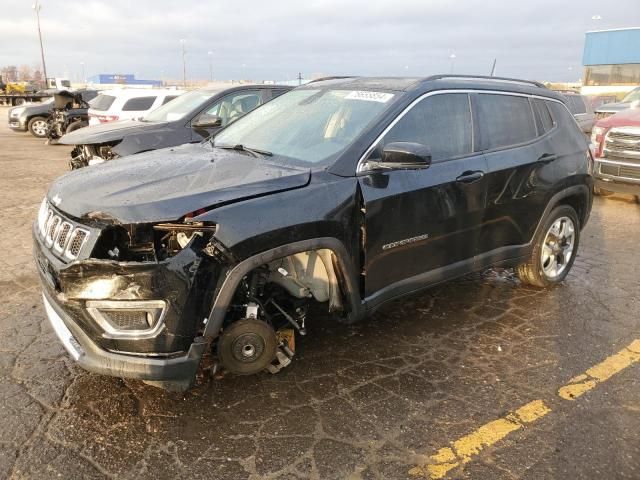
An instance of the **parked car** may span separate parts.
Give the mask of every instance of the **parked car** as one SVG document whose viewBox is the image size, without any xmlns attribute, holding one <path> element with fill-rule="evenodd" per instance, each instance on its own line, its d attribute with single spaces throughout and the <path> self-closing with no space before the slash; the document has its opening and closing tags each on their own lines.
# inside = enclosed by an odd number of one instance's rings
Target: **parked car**
<svg viewBox="0 0 640 480">
<path fill-rule="evenodd" d="M 27 104 L 9 109 L 8 113 L 9 121 L 9 128 L 15 131 L 29 131 L 33 136 L 44 139 L 47 135 L 47 120 L 50 110 L 53 106 L 54 97 L 50 97 L 42 102 L 38 103 Z"/>
<path fill-rule="evenodd" d="M 587 97 L 574 92 L 563 92 L 570 111 L 573 115 L 581 129 L 585 133 L 590 134 L 596 119 L 595 113 L 588 98 Z"/>
<path fill-rule="evenodd" d="M 597 119 L 601 119 L 615 114 L 630 107 L 633 102 L 640 101 L 640 86 L 633 89 L 619 102 L 610 103 L 599 106 L 596 110 L 596 115 Z"/>
<path fill-rule="evenodd" d="M 94 90 L 76 90 L 74 91 L 60 91 L 54 95 L 53 107 L 50 112 L 47 122 L 47 135 L 49 143 L 56 143 L 65 133 L 69 133 L 88 125 L 88 115 L 89 101 L 97 97 L 98 92 Z"/>
<path fill-rule="evenodd" d="M 137 119 L 143 117 L 151 111 L 165 104 L 183 93 L 183 90 L 167 89 L 124 89 L 118 90 L 104 91 L 95 99 L 91 103 L 89 110 L 89 125 L 95 125 L 120 120 L 124 120 Z"/>
<path fill-rule="evenodd" d="M 203 354 L 213 352 L 224 369 L 239 375 L 278 370 L 289 364 L 295 351 L 294 333 L 305 335 L 309 312 L 326 310 L 345 323 L 362 319 L 390 300 L 489 266 L 515 267 L 522 282 L 546 288 L 564 281 L 576 257 L 581 231 L 589 217 L 592 201 L 592 161 L 584 134 L 579 130 L 562 96 L 533 81 L 445 75 L 426 78 L 338 78 L 312 82 L 282 95 L 226 127 L 209 141 L 140 154 L 135 162 L 115 161 L 63 175 L 51 185 L 33 228 L 35 258 L 42 282 L 46 312 L 62 343 L 81 367 L 101 374 L 138 378 L 166 388 L 182 390 L 191 385 Z"/>
<path fill-rule="evenodd" d="M 635 195 L 637 200 L 640 201 L 640 107 L 628 109 L 598 121 L 592 131 L 592 146 L 595 161 L 594 165 L 595 193 L 605 195 L 615 192 Z"/>
<path fill-rule="evenodd" d="M 93 126 L 63 137 L 59 143 L 76 146 L 71 153 L 70 167 L 75 169 L 125 156 L 162 148 L 201 141 L 256 107 L 291 89 L 291 87 L 267 85 L 244 85 L 225 89 L 202 89 L 189 92 L 151 112 L 139 121 L 109 123 Z"/>
</svg>

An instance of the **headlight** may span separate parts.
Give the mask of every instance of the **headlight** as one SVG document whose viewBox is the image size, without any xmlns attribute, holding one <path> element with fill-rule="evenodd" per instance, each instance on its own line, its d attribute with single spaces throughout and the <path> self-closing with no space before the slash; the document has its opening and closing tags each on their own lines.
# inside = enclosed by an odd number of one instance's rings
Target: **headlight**
<svg viewBox="0 0 640 480">
<path fill-rule="evenodd" d="M 12 108 L 10 115 L 12 117 L 17 117 L 21 115 L 25 110 L 25 108 L 23 107 L 18 107 L 13 109 Z"/>
</svg>

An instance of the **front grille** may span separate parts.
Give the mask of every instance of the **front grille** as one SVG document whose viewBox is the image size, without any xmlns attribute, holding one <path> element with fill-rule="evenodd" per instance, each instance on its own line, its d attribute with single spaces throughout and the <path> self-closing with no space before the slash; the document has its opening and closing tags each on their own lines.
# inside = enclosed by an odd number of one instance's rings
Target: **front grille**
<svg viewBox="0 0 640 480">
<path fill-rule="evenodd" d="M 38 230 L 46 247 L 52 250 L 58 257 L 64 261 L 68 261 L 75 260 L 80 254 L 89 237 L 90 233 L 88 229 L 74 223 L 57 212 L 44 200 L 40 208 L 38 216 Z"/>
<path fill-rule="evenodd" d="M 640 129 L 617 129 L 613 128 L 605 137 L 604 150 L 605 157 L 608 157 L 624 159 L 640 159 Z"/>
</svg>

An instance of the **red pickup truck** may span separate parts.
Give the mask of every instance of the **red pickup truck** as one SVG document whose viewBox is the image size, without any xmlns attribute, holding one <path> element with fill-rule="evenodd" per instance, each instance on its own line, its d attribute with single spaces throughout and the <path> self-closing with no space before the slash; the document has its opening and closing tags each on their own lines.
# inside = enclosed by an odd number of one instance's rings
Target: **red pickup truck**
<svg viewBox="0 0 640 480">
<path fill-rule="evenodd" d="M 640 203 L 640 107 L 626 109 L 609 117 L 599 120 L 593 128 L 591 138 L 594 160 L 594 174 L 596 193 L 605 194 L 609 192 L 615 192 L 633 194 Z"/>
</svg>

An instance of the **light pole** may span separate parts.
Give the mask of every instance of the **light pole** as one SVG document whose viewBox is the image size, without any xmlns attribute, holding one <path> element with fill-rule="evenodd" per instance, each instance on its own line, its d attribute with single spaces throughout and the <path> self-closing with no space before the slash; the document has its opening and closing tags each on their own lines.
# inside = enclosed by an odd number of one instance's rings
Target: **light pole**
<svg viewBox="0 0 640 480">
<path fill-rule="evenodd" d="M 208 51 L 207 53 L 209 58 L 209 74 L 210 80 L 212 83 L 213 79 L 213 53 L 212 51 Z"/>
<path fill-rule="evenodd" d="M 80 64 L 82 71 L 82 83 L 86 86 L 87 81 L 86 83 L 85 66 L 85 62 L 81 61 Z"/>
<path fill-rule="evenodd" d="M 39 38 L 42 65 L 45 82 L 45 88 L 47 84 L 47 74 L 45 61 L 43 45 L 42 38 L 40 23 L 39 13 L 42 7 L 39 2 L 39 0 L 36 0 L 36 2 L 33 6 L 34 11 L 35 9 L 37 20 L 37 26 Z"/>
<path fill-rule="evenodd" d="M 453 73 L 455 60 L 457 58 L 455 53 L 453 53 L 449 56 L 450 62 L 450 73 Z"/>
<path fill-rule="evenodd" d="M 185 39 L 180 39 L 180 41 L 182 49 L 182 53 L 183 73 L 183 85 L 185 89 L 187 85 L 186 80 L 186 58 L 185 43 Z"/>
</svg>

